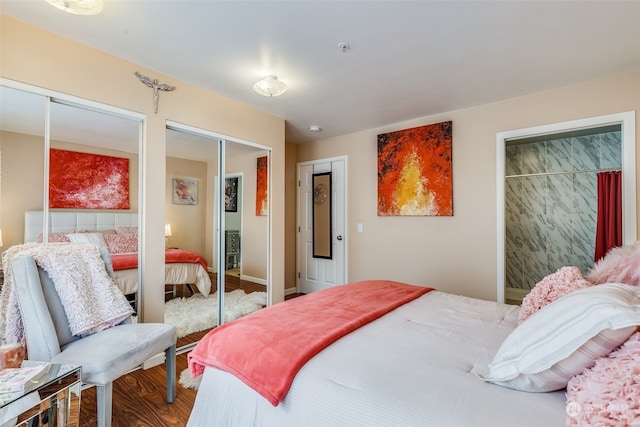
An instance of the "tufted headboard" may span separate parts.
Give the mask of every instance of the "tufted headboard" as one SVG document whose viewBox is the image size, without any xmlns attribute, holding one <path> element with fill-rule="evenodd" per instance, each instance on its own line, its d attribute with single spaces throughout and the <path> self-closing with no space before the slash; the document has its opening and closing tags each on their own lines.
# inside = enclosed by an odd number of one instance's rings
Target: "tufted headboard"
<svg viewBox="0 0 640 427">
<path fill-rule="evenodd" d="M 114 229 L 118 226 L 138 226 L 138 214 L 135 212 L 100 212 L 56 211 L 54 212 L 49 212 L 49 232 L 80 231 L 96 231 Z M 25 218 L 24 243 L 36 242 L 43 229 L 43 211 L 25 211 Z"/>
</svg>

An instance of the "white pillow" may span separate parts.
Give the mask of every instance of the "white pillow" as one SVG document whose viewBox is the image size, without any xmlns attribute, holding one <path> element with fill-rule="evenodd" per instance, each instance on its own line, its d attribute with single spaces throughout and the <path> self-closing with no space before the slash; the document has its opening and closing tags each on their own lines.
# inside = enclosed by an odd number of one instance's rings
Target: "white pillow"
<svg viewBox="0 0 640 427">
<path fill-rule="evenodd" d="M 66 235 L 72 243 L 87 243 L 96 245 L 100 248 L 104 247 L 106 248 L 107 246 L 102 233 L 71 233 Z"/>
<path fill-rule="evenodd" d="M 640 322 L 640 288 L 621 284 L 603 284 L 575 291 L 556 300 L 539 310 L 518 326 L 504 341 L 493 360 L 489 365 L 489 374 L 480 378 L 499 385 L 519 390 L 533 392 L 544 392 L 558 390 L 566 387 L 569 380 L 593 365 L 598 358 L 608 354 L 626 341 L 636 330 Z"/>
</svg>

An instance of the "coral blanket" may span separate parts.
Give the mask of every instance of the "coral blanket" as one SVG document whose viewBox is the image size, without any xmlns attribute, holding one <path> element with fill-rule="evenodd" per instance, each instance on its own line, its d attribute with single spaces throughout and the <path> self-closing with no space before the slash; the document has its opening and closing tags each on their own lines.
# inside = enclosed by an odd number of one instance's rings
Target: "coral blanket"
<svg viewBox="0 0 640 427">
<path fill-rule="evenodd" d="M 176 249 L 167 249 L 165 253 L 165 263 L 198 263 L 202 265 L 206 271 L 208 266 L 206 261 L 199 253 L 192 251 Z M 113 268 L 115 271 L 138 268 L 138 253 L 128 253 L 126 254 L 111 254 Z"/>
<path fill-rule="evenodd" d="M 324 348 L 354 330 L 433 289 L 396 282 L 379 280 L 358 282 L 326 289 L 262 309 L 242 318 L 225 324 L 209 332 L 188 355 L 190 373 L 194 377 L 202 374 L 206 365 L 232 373 L 268 400 L 272 405 L 277 406 L 286 394 L 296 374 L 305 363 Z"/>
</svg>

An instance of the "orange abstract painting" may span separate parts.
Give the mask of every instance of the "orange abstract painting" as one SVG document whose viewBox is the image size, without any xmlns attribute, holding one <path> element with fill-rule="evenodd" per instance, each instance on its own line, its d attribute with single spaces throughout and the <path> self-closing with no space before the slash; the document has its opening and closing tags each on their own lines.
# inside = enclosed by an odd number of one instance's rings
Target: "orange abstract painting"
<svg viewBox="0 0 640 427">
<path fill-rule="evenodd" d="M 452 179 L 452 121 L 439 123 L 378 135 L 378 216 L 453 216 Z"/>
<path fill-rule="evenodd" d="M 266 216 L 268 211 L 268 156 L 257 158 L 257 171 L 256 194 L 256 216 Z"/>
<path fill-rule="evenodd" d="M 129 159 L 56 149 L 50 149 L 49 196 L 49 208 L 99 209 L 129 209 Z"/>
</svg>

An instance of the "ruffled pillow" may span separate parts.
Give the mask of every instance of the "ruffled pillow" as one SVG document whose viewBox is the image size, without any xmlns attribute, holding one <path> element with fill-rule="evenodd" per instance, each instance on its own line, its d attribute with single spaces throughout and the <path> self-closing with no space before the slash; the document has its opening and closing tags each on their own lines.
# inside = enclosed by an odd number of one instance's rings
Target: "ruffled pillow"
<svg viewBox="0 0 640 427">
<path fill-rule="evenodd" d="M 635 333 L 618 349 L 608 355 L 597 360 L 594 366 L 586 370 L 580 375 L 575 376 L 569 381 L 566 394 L 567 402 L 567 425 L 592 426 L 618 425 L 623 426 L 640 425 L 640 333 Z"/>
<path fill-rule="evenodd" d="M 104 235 L 104 239 L 108 248 L 110 253 L 114 254 L 123 253 L 134 253 L 138 251 L 138 238 L 137 234 L 110 234 L 108 235 Z"/>
<path fill-rule="evenodd" d="M 572 267 L 563 267 L 542 279 L 523 299 L 517 323 L 521 323 L 534 313 L 550 303 L 563 296 L 576 290 L 585 288 L 592 285 L 590 282 L 584 279 L 580 270 L 578 267 L 570 266 Z"/>
<path fill-rule="evenodd" d="M 640 285 L 640 241 L 634 244 L 613 248 L 600 260 L 599 260 L 585 277 L 589 281 L 594 284 L 611 283 L 623 283 L 634 286 Z"/>
</svg>

